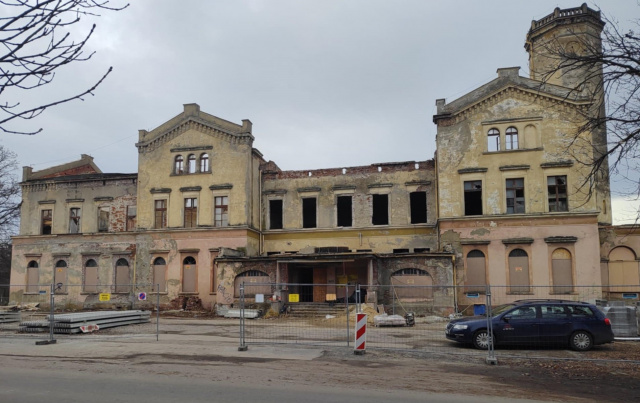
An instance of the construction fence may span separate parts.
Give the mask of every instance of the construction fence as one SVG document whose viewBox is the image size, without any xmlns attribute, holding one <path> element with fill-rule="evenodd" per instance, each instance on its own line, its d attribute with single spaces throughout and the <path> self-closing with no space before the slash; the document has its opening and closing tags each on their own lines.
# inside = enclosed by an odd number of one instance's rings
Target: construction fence
<svg viewBox="0 0 640 403">
<path fill-rule="evenodd" d="M 79 335 L 92 338 L 110 338 L 140 336 L 153 336 L 157 341 L 159 332 L 159 295 L 151 284 L 128 284 L 98 285 L 92 286 L 57 283 L 53 284 L 22 285 L 18 284 L 3 285 L 11 290 L 11 297 L 0 308 L 0 337 L 34 338 L 52 342 L 58 338 Z"/>
<path fill-rule="evenodd" d="M 326 284 L 297 284 L 251 283 L 241 285 L 239 307 L 236 312 L 240 320 L 240 349 L 253 344 L 301 344 L 355 347 L 356 313 L 366 313 L 366 349 L 381 349 L 413 350 L 443 354 L 457 354 L 484 357 L 493 362 L 499 356 L 510 357 L 575 359 L 576 355 L 565 342 L 540 347 L 522 346 L 498 346 L 497 351 L 491 342 L 487 350 L 479 350 L 467 345 L 448 340 L 444 334 L 450 320 L 467 316 L 492 317 L 492 311 L 501 305 L 520 300 L 567 300 L 594 303 L 610 317 L 615 336 L 639 340 L 637 294 L 627 291 L 625 296 L 611 287 L 603 291 L 603 287 L 585 286 L 546 287 L 538 286 L 468 286 L 355 285 L 341 284 L 331 285 L 330 293 L 320 296 L 328 289 Z M 640 287 L 619 286 L 619 289 L 640 291 Z M 492 321 L 487 320 L 487 328 L 490 336 L 493 329 Z M 589 355 L 578 355 L 578 359 L 592 357 Z M 600 354 L 598 358 L 607 359 L 606 355 Z M 616 298 L 615 301 L 604 299 L 608 297 Z M 628 358 L 638 360 L 637 355 Z"/>
</svg>

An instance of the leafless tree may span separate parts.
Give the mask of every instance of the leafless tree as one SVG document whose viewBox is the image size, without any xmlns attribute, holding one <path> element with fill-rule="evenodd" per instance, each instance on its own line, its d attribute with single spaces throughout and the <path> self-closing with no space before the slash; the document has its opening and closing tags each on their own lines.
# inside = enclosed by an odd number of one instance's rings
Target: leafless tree
<svg viewBox="0 0 640 403">
<path fill-rule="evenodd" d="M 14 175 L 17 167 L 16 154 L 0 146 L 0 243 L 8 241 L 10 235 L 14 234 L 17 226 L 20 210 L 20 187 Z"/>
<path fill-rule="evenodd" d="M 583 186 L 592 192 L 594 184 L 602 183 L 602 178 L 612 178 L 614 193 L 633 197 L 637 200 L 640 195 L 640 19 L 632 20 L 630 29 L 622 29 L 620 23 L 612 18 L 602 15 L 602 19 L 605 23 L 602 35 L 602 45 L 586 36 L 578 33 L 572 39 L 574 46 L 552 42 L 547 45 L 547 50 L 557 63 L 555 67 L 544 73 L 543 82 L 555 75 L 572 75 L 580 78 L 578 84 L 571 92 L 570 97 L 587 97 L 595 101 L 591 106 L 582 110 L 582 118 L 572 139 L 575 150 L 587 150 L 584 143 L 588 142 L 593 152 L 576 152 L 574 156 L 578 162 L 588 166 L 590 170 Z M 601 142 L 593 133 L 607 133 L 601 137 Z M 637 215 L 640 219 L 640 208 Z"/>
<path fill-rule="evenodd" d="M 95 30 L 95 24 L 77 39 L 72 31 L 79 26 L 83 18 L 97 17 L 99 11 L 118 11 L 128 7 L 129 3 L 117 6 L 111 6 L 111 0 L 0 0 L 0 130 L 6 133 L 29 134 L 39 133 L 42 129 L 31 131 L 13 130 L 7 127 L 7 123 L 17 119 L 26 120 L 33 119 L 51 107 L 74 100 L 81 99 L 95 90 L 112 71 L 111 67 L 89 88 L 80 92 L 63 95 L 57 99 L 38 105 L 25 105 L 20 101 L 22 90 L 31 90 L 53 83 L 57 70 L 72 63 L 89 60 L 95 52 L 86 52 L 85 47 Z"/>
</svg>

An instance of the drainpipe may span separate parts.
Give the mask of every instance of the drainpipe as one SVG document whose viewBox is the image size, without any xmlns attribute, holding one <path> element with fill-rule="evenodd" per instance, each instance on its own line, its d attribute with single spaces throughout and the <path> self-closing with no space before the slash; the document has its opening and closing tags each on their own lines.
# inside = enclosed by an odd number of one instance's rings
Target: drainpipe
<svg viewBox="0 0 640 403">
<path fill-rule="evenodd" d="M 453 278 L 453 282 L 454 288 L 453 286 L 454 294 L 454 308 L 456 313 L 459 313 L 458 306 L 458 294 L 456 272 L 457 271 L 455 266 L 456 262 L 456 260 L 455 253 L 452 257 L 452 262 Z"/>
<path fill-rule="evenodd" d="M 137 246 L 136 248 L 136 252 L 133 257 L 133 285 L 131 290 L 132 294 L 132 297 L 131 302 L 132 300 L 131 308 L 133 311 L 134 307 L 136 294 L 134 288 L 136 284 L 136 279 L 137 259 Z"/>
<path fill-rule="evenodd" d="M 259 170 L 259 224 L 259 256 L 261 256 L 263 251 L 264 236 L 263 233 L 263 218 L 262 195 L 262 172 L 263 171 Z"/>
</svg>

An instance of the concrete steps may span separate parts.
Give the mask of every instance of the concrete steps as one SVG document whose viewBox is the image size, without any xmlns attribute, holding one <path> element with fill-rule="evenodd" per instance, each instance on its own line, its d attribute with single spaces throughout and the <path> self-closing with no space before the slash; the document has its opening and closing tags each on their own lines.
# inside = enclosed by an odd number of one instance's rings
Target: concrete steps
<svg viewBox="0 0 640 403">
<path fill-rule="evenodd" d="M 289 310 L 288 312 L 290 317 L 326 317 L 326 315 L 338 316 L 339 315 L 344 315 L 346 311 L 346 304 L 335 304 L 332 306 L 328 303 L 288 303 Z"/>
</svg>

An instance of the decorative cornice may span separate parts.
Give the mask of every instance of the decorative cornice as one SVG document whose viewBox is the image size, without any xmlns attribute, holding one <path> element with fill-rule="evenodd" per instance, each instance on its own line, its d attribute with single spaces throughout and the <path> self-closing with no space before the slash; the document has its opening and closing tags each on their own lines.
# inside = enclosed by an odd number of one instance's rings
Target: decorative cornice
<svg viewBox="0 0 640 403">
<path fill-rule="evenodd" d="M 377 188 L 388 188 L 393 187 L 393 183 L 377 183 L 375 184 L 370 184 L 366 186 L 370 189 Z"/>
<path fill-rule="evenodd" d="M 234 185 L 227 183 L 226 184 L 222 184 L 214 185 L 209 186 L 209 189 L 212 190 L 223 190 L 232 189 Z"/>
<path fill-rule="evenodd" d="M 213 146 L 208 145 L 210 146 L 206 146 L 186 147 L 182 147 L 174 148 L 170 149 L 170 152 L 182 152 L 195 151 L 212 150 Z"/>
<path fill-rule="evenodd" d="M 410 182 L 405 182 L 405 186 L 427 186 L 431 185 L 431 181 L 408 181 Z"/>
<path fill-rule="evenodd" d="M 487 245 L 491 243 L 491 241 L 489 240 L 481 240 L 469 239 L 465 239 L 460 241 L 461 245 Z"/>
<path fill-rule="evenodd" d="M 507 165 L 503 166 L 500 166 L 499 169 L 501 171 L 520 170 L 528 170 L 530 169 L 530 165 Z"/>
<path fill-rule="evenodd" d="M 503 238 L 502 243 L 506 245 L 517 244 L 531 244 L 535 241 L 534 240 L 533 238 L 522 237 L 520 238 L 516 238 L 504 239 Z"/>
<path fill-rule="evenodd" d="M 66 199 L 65 202 L 68 203 L 81 203 L 85 201 L 85 199 L 83 198 L 78 198 L 74 199 Z"/>
<path fill-rule="evenodd" d="M 150 191 L 151 194 L 156 194 L 171 193 L 173 189 L 169 188 L 151 188 Z"/>
<path fill-rule="evenodd" d="M 179 189 L 181 193 L 182 192 L 197 192 L 201 191 L 202 187 L 200 186 L 190 186 L 188 187 L 182 187 Z"/>
<path fill-rule="evenodd" d="M 552 236 L 550 237 L 543 238 L 546 243 L 576 243 L 578 238 L 574 236 Z"/>
<path fill-rule="evenodd" d="M 297 188 L 297 192 L 300 193 L 316 192 L 320 192 L 321 191 L 321 187 L 304 187 L 300 188 Z"/>
<path fill-rule="evenodd" d="M 341 190 L 355 190 L 357 186 L 353 185 L 334 185 L 331 189 L 332 191 Z"/>
<path fill-rule="evenodd" d="M 38 201 L 38 204 L 42 205 L 49 204 L 55 204 L 56 202 L 56 200 L 41 200 L 43 201 Z"/>
<path fill-rule="evenodd" d="M 262 193 L 265 195 L 269 195 L 273 194 L 278 195 L 283 195 L 287 193 L 287 190 L 285 189 L 272 189 L 270 190 L 264 190 Z"/>
<path fill-rule="evenodd" d="M 458 174 L 477 173 L 484 173 L 488 171 L 488 168 L 480 167 L 476 167 L 474 168 L 463 168 L 458 170 Z"/>
<path fill-rule="evenodd" d="M 566 167 L 570 167 L 574 165 L 574 162 L 570 160 L 564 160 L 566 161 L 547 162 L 540 164 L 541 169 L 542 168 L 551 168 Z"/>
</svg>

